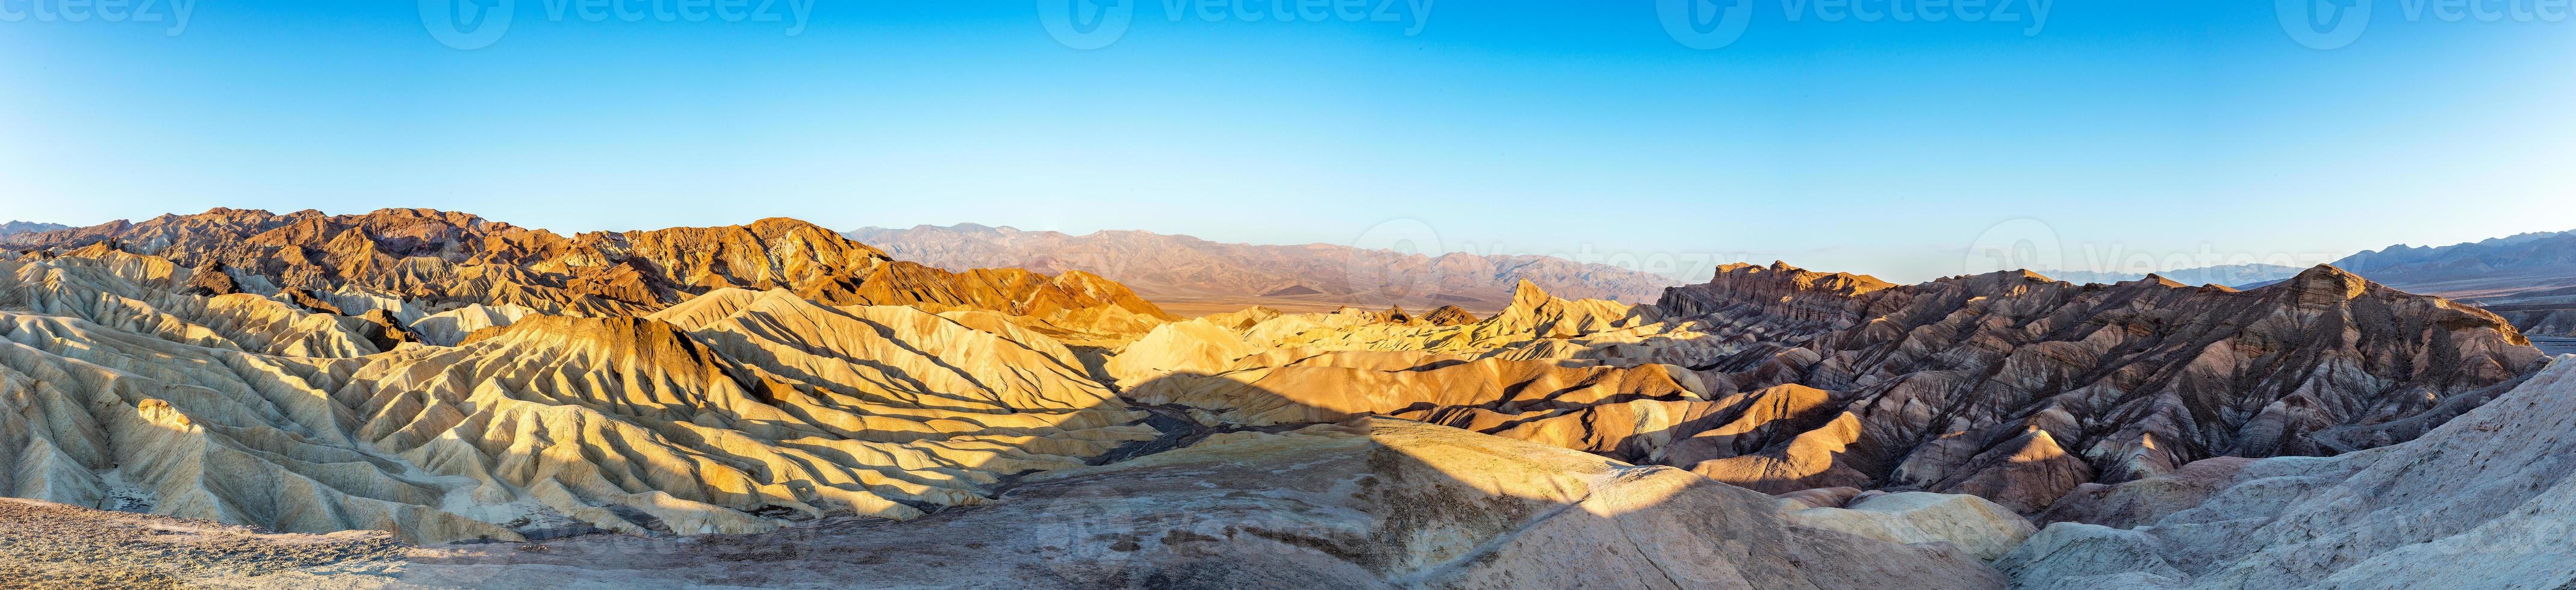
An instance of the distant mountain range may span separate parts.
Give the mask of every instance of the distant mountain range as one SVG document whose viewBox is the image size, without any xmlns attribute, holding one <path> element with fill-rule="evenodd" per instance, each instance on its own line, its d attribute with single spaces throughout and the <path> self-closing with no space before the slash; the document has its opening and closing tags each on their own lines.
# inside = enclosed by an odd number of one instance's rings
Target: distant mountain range
<svg viewBox="0 0 2576 590">
<path fill-rule="evenodd" d="M 2307 268 L 2264 264 L 2250 264 L 2205 267 L 2153 273 L 2176 282 L 2194 286 L 2212 284 L 2231 286 L 2271 283 L 2295 277 Z M 2113 284 L 2146 278 L 2149 273 L 2125 273 L 2061 270 L 2040 270 L 2042 274 L 2051 278 L 2079 284 L 2091 283 Z"/>
<path fill-rule="evenodd" d="M 2576 282 L 2576 248 L 2576 231 L 2547 233 L 2531 233 L 2439 247 L 2412 247 L 2400 244 L 2376 251 L 2367 251 L 2336 261 L 2336 265 L 2357 273 L 2377 273 L 2405 284 L 2432 287 L 2452 292 L 2477 295 L 2505 295 Z"/>
<path fill-rule="evenodd" d="M 0 240 L 22 234 L 68 229 L 71 227 L 59 224 L 16 221 L 0 222 Z"/>
<path fill-rule="evenodd" d="M 2529 336 L 2556 338 L 2576 337 L 2576 231 L 2527 233 L 2439 247 L 2398 245 L 2344 257 L 2329 264 L 2382 284 L 2413 293 L 2439 296 L 2476 305 L 2500 314 Z M 2242 289 L 2260 288 L 2297 276 L 2304 268 L 2257 264 L 2207 267 L 2155 273 L 2183 284 L 2216 284 Z M 2145 277 L 2142 273 L 2060 271 L 2040 271 L 2049 277 L 2070 282 L 2111 284 Z"/>
<path fill-rule="evenodd" d="M 2338 266 L 2402 290 L 2448 297 L 2478 305 L 2505 317 L 2528 335 L 2550 337 L 2576 337 L 2576 231 L 2547 233 L 2531 233 L 2439 247 L 2411 247 L 2402 245 L 2356 254 L 2333 263 Z"/>
<path fill-rule="evenodd" d="M 1016 267 L 1046 273 L 1080 270 L 1118 281 L 1161 303 L 1186 302 L 1288 304 L 1434 307 L 1451 304 L 1479 311 L 1499 310 L 1511 301 L 1515 285 L 1524 279 L 1562 297 L 1649 303 L 1678 281 L 1661 275 L 1546 256 L 1448 254 L 1433 256 L 1323 244 L 1290 246 L 1220 243 L 1189 236 L 1136 231 L 1102 231 L 1084 235 L 962 224 L 944 227 L 923 225 L 907 229 L 867 228 L 846 232 L 847 237 L 885 249 L 892 256 L 942 268 Z"/>
</svg>

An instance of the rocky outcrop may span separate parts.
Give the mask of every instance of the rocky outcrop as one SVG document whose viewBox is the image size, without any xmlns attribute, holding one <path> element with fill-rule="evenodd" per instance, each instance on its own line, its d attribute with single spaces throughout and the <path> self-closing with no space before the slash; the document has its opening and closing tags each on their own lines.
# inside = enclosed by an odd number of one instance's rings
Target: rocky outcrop
<svg viewBox="0 0 2576 590">
<path fill-rule="evenodd" d="M 1704 316 L 1722 314 L 1756 315 L 1779 320 L 1821 322 L 1833 328 L 1849 327 L 1851 318 L 1850 301 L 1862 295 L 1887 289 L 1895 286 L 1870 276 L 1807 271 L 1776 261 L 1769 267 L 1738 263 L 1719 266 L 1710 283 L 1667 289 L 1657 303 L 1665 312 L 1678 317 Z"/>
<path fill-rule="evenodd" d="M 1423 316 L 1422 320 L 1434 326 L 1451 326 L 1472 324 L 1480 321 L 1474 314 L 1454 305 L 1444 305 Z"/>
<path fill-rule="evenodd" d="M 2563 360 L 2498 398 L 2412 441 L 2330 458 L 2212 459 L 2160 476 L 2085 491 L 2065 499 L 2048 517 L 2057 521 L 1997 564 L 2017 577 L 2019 587 L 2076 589 L 2111 586 L 2167 588 L 2551 588 L 2576 577 L 2576 554 L 2561 542 L 2575 494 L 2566 475 L 2576 471 L 2576 451 L 2563 433 L 2576 426 L 2576 365 Z"/>
<path fill-rule="evenodd" d="M 883 247 L 896 257 L 954 270 L 993 267 L 1024 268 L 1044 273 L 1091 272 L 1130 285 L 1151 297 L 1225 298 L 1248 301 L 1266 297 L 1369 306 L 1468 304 L 1487 310 L 1502 306 L 1516 283 L 1527 281 L 1566 296 L 1638 303 L 1652 300 L 1661 289 L 1677 282 L 1663 276 L 1598 264 L 1583 264 L 1555 257 L 1453 254 L 1430 256 L 1320 244 L 1281 246 L 1219 243 L 1186 236 L 1134 231 L 1105 231 L 1081 236 L 969 225 L 947 227 L 919 226 L 908 229 L 865 228 L 848 233 L 852 238 Z"/>
<path fill-rule="evenodd" d="M 188 283 L 179 293 L 185 295 L 212 296 L 233 294 L 243 292 L 236 280 L 226 273 L 220 263 L 215 263 L 194 271 Z"/>
</svg>

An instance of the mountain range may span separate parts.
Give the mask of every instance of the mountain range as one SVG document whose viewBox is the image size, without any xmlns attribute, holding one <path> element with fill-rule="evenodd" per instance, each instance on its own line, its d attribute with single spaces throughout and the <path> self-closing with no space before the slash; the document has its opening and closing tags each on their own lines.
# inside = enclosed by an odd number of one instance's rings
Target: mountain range
<svg viewBox="0 0 2576 590">
<path fill-rule="evenodd" d="M 2383 283 L 2417 292 L 2441 295 L 2479 305 L 2510 319 L 2520 329 L 2534 336 L 2576 337 L 2576 231 L 2549 233 L 2530 233 L 2440 247 L 2410 247 L 2402 245 L 2352 255 L 2335 263 Z"/>
<path fill-rule="evenodd" d="M 848 232 L 848 237 L 883 248 L 895 257 L 947 269 L 994 267 L 1023 268 L 1043 273 L 1082 271 L 1118 281 L 1159 302 L 1201 312 L 1228 311 L 1255 304 L 1294 310 L 1327 310 L 1347 304 L 1366 307 L 1413 306 L 1421 310 L 1450 304 L 1481 313 L 1497 310 L 1510 301 L 1514 285 L 1525 279 L 1551 292 L 1568 296 L 1645 303 L 1679 282 L 1662 275 L 1535 255 L 1414 254 L 1323 244 L 1290 246 L 1220 243 L 1187 236 L 1135 231 L 1102 231 L 1084 235 L 962 224 L 953 226 L 917 226 L 907 229 L 864 228 Z"/>
<path fill-rule="evenodd" d="M 2398 245 L 2356 253 L 2329 264 L 2395 288 L 2473 303 L 2503 316 L 2529 336 L 2576 339 L 2576 231 L 2527 233 L 2438 247 Z M 2273 265 L 2254 264 L 2205 267 L 2155 273 L 2159 277 L 2189 284 L 2212 284 L 2255 289 L 2291 278 L 2305 269 Z M 2044 270 L 2050 277 L 2080 283 L 2112 283 L 2142 279 L 2147 274 Z"/>
<path fill-rule="evenodd" d="M 2247 264 L 2204 267 L 2148 273 L 2082 271 L 2072 270 L 2039 270 L 2049 277 L 2079 284 L 2093 283 L 2112 284 L 2146 279 L 2150 275 L 2181 283 L 2193 285 L 2256 286 L 2293 278 L 2308 269 L 2302 267 L 2262 264 Z"/>
<path fill-rule="evenodd" d="M 4 239 L 21 234 L 67 229 L 70 227 L 58 224 L 16 221 L 0 222 L 0 239 Z"/>
</svg>

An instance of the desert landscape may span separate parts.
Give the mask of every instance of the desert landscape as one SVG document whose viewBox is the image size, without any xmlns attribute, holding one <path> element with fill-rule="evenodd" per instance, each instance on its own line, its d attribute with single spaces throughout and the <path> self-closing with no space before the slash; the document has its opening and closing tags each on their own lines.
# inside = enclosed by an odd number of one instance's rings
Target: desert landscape
<svg viewBox="0 0 2576 590">
<path fill-rule="evenodd" d="M 9 235 L 0 291 L 0 490 L 10 497 L 4 564 L 22 584 L 253 587 L 837 586 L 861 578 L 878 587 L 1505 587 L 1608 575 L 1616 586 L 1775 588 L 2412 585 L 2473 573 L 2414 553 L 2549 530 L 2557 421 L 2576 414 L 2566 369 L 2497 312 L 2384 285 L 2331 265 L 2246 290 L 2150 278 L 2080 285 L 2021 270 L 1907 284 L 1778 264 L 1724 264 L 1707 283 L 1665 288 L 1652 304 L 1565 297 L 1520 280 L 1497 309 L 1169 312 L 1122 283 L 1074 269 L 935 269 L 794 218 L 734 226 L 560 235 L 458 212 L 397 208 L 357 214 L 222 209 Z M 2508 586 L 2576 575 L 2546 542 L 2474 568 Z"/>
<path fill-rule="evenodd" d="M 1149 590 L 2576 590 L 2576 151 L 2576 3 L 2533 0 L 2244 2 L 1040 0 L 1031 3 L 672 0 L 414 0 L 402 2 L 0 0 L 0 378 L 0 589 Z"/>
</svg>

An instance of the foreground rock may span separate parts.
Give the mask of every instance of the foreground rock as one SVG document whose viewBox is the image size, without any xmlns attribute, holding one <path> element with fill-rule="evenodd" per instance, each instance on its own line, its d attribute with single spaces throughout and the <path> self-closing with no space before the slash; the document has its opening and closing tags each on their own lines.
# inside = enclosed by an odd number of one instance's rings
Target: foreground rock
<svg viewBox="0 0 2576 590">
<path fill-rule="evenodd" d="M 2065 500 L 2051 516 L 2083 521 L 2054 523 L 1997 564 L 2028 588 L 2557 588 L 2576 578 L 2576 550 L 2564 542 L 2576 508 L 2576 440 L 2565 435 L 2576 428 L 2576 363 L 2566 357 L 2505 395 L 2406 443 L 2328 458 L 2219 459 L 2198 463 L 2170 475 L 2085 490 Z"/>
<path fill-rule="evenodd" d="M 994 503 L 905 522 L 829 521 L 758 535 L 716 535 L 677 539 L 586 537 L 529 545 L 480 545 L 423 550 L 398 575 L 374 576 L 322 571 L 271 576 L 263 581 L 280 585 L 344 585 L 378 578 L 431 587 L 660 587 L 686 584 L 776 587 L 995 588 L 1513 588 L 1540 587 L 1826 589 L 1859 588 L 2002 588 L 2001 576 L 1946 542 L 1911 546 L 1794 524 L 1780 516 L 1773 499 L 1668 468 L 1627 466 L 1575 452 L 1402 421 L 1373 419 L 1277 434 L 1221 434 L 1184 449 L 1108 466 L 1056 471 L 1032 477 Z"/>
</svg>

